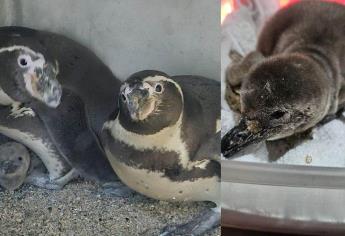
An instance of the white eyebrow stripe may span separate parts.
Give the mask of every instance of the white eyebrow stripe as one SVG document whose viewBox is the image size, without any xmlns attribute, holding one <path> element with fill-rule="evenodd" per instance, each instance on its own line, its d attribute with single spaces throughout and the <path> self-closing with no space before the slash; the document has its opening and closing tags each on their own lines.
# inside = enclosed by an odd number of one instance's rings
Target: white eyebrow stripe
<svg viewBox="0 0 345 236">
<path fill-rule="evenodd" d="M 155 76 L 151 76 L 147 77 L 142 81 L 145 82 L 153 82 L 166 81 L 174 84 L 179 91 L 181 95 L 183 101 L 184 99 L 184 98 L 182 90 L 179 84 L 173 80 L 164 76 L 157 75 Z"/>
<path fill-rule="evenodd" d="M 41 58 L 45 58 L 44 57 L 41 53 L 38 53 L 34 51 L 30 48 L 22 45 L 14 45 L 12 46 L 0 48 L 0 53 L 7 52 L 11 52 L 17 50 L 22 50 L 28 53 L 30 53 Z"/>
</svg>

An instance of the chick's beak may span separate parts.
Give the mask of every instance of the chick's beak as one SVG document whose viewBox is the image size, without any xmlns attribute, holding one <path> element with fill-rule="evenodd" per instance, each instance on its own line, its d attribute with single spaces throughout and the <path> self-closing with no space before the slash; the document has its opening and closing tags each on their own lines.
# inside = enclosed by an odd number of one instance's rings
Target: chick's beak
<svg viewBox="0 0 345 236">
<path fill-rule="evenodd" d="M 249 120 L 246 118 L 242 118 L 237 126 L 233 128 L 225 135 L 223 137 L 221 141 L 221 151 L 224 157 L 229 158 L 251 144 L 258 143 L 266 139 L 270 129 L 263 128 L 258 121 L 253 120 Z"/>
</svg>

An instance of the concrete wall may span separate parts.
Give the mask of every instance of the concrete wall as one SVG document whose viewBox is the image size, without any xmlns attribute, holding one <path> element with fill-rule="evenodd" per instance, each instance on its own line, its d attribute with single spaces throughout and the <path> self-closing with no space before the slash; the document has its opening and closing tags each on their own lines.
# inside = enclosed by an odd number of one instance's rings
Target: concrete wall
<svg viewBox="0 0 345 236">
<path fill-rule="evenodd" d="M 107 64 L 120 79 L 124 79 L 134 72 L 145 69 L 157 69 L 172 75 L 183 74 L 190 74 L 201 75 L 219 80 L 220 76 L 220 7 L 219 0 L 28 0 L 2 0 L 0 4 L 1 17 L 0 22 L 4 25 L 20 25 L 60 33 L 78 41 L 90 48 Z"/>
</svg>

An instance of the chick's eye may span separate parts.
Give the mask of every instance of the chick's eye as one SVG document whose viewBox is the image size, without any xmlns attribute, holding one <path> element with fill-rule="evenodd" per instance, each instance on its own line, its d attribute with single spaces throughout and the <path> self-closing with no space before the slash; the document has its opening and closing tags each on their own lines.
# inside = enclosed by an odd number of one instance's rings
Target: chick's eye
<svg viewBox="0 0 345 236">
<path fill-rule="evenodd" d="M 163 88 L 161 84 L 156 84 L 155 88 L 155 92 L 160 93 L 162 92 Z"/>
<path fill-rule="evenodd" d="M 126 97 L 122 92 L 121 97 L 122 101 L 126 101 L 127 98 Z"/>
<path fill-rule="evenodd" d="M 270 116 L 272 119 L 279 119 L 283 117 L 286 113 L 286 112 L 278 110 L 278 111 L 273 112 Z"/>
</svg>

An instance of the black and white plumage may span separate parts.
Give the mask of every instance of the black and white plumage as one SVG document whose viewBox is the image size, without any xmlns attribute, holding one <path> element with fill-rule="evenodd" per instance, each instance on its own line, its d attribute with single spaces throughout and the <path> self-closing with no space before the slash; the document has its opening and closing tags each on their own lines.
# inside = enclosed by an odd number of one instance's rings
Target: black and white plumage
<svg viewBox="0 0 345 236">
<path fill-rule="evenodd" d="M 136 73 L 123 83 L 118 101 L 119 109 L 110 120 L 105 123 L 102 134 L 102 143 L 113 168 L 121 180 L 131 188 L 149 197 L 162 200 L 175 201 L 211 201 L 219 204 L 220 188 L 220 165 L 219 161 L 220 119 L 220 86 L 218 82 L 198 76 L 175 76 L 171 77 L 162 72 L 149 70 Z M 211 215 L 213 220 L 211 224 L 216 225 L 220 216 L 218 212 Z M 186 234 L 192 229 L 185 226 Z M 171 235 L 167 231 L 165 235 Z"/>
<path fill-rule="evenodd" d="M 40 179 L 37 185 L 45 185 L 51 188 L 60 187 L 79 174 L 89 179 L 104 182 L 116 182 L 117 178 L 108 161 L 99 142 L 99 136 L 103 125 L 113 108 L 113 99 L 117 96 L 113 91 L 119 91 L 120 83 L 105 64 L 91 51 L 79 44 L 63 36 L 52 33 L 21 27 L 1 27 L 0 32 L 0 60 L 4 66 L 0 67 L 0 85 L 2 89 L 0 95 L 0 103 L 2 107 L 0 113 L 0 133 L 24 144 L 35 152 L 47 167 L 50 177 L 44 181 Z M 30 69 L 23 68 L 22 64 L 30 64 Z"/>
</svg>

